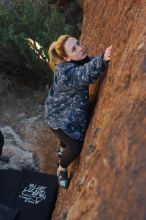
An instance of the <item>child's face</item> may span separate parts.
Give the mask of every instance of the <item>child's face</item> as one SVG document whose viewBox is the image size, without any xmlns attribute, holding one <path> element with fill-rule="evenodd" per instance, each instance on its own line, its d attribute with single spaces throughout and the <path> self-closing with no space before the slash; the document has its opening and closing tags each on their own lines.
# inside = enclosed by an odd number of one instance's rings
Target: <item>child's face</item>
<svg viewBox="0 0 146 220">
<path fill-rule="evenodd" d="M 66 41 L 64 45 L 64 50 L 65 48 L 66 54 L 69 56 L 65 57 L 64 56 L 64 60 L 69 61 L 73 60 L 76 61 L 84 59 L 87 55 L 86 51 L 85 50 L 81 44 L 80 41 L 73 37 L 69 37 Z"/>
</svg>

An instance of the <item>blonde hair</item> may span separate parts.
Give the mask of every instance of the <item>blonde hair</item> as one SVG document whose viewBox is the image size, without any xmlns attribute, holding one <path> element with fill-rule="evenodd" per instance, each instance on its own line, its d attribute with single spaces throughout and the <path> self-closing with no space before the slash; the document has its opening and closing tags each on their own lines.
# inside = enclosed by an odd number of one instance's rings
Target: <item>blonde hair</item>
<svg viewBox="0 0 146 220">
<path fill-rule="evenodd" d="M 48 51 L 49 61 L 50 68 L 54 71 L 56 67 L 59 63 L 63 62 L 64 60 L 63 58 L 68 55 L 66 53 L 64 47 L 64 45 L 66 41 L 69 37 L 72 37 L 69 35 L 61 35 L 58 39 L 51 44 Z"/>
</svg>

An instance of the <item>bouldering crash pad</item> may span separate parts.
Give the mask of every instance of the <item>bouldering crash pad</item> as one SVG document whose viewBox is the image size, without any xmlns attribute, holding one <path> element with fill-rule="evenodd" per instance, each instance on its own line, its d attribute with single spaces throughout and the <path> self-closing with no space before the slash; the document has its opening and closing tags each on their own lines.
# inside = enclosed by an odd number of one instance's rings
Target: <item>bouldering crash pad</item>
<svg viewBox="0 0 146 220">
<path fill-rule="evenodd" d="M 58 187 L 57 177 L 54 175 L 47 174 L 36 172 L 25 170 L 21 171 L 11 170 L 0 170 L 0 204 L 10 208 L 8 209 L 12 213 L 12 217 L 7 220 L 33 220 L 31 219 L 40 220 L 46 220 L 51 219 L 52 211 L 53 211 L 57 195 L 57 191 Z M 14 218 L 14 213 L 17 214 Z M 15 213 L 16 211 L 17 209 L 17 213 Z"/>
</svg>

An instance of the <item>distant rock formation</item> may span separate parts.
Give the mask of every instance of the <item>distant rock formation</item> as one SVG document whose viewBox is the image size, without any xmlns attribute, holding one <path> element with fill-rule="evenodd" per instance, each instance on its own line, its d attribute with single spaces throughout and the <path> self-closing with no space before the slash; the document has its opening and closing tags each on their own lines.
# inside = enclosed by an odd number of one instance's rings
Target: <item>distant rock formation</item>
<svg viewBox="0 0 146 220">
<path fill-rule="evenodd" d="M 26 148 L 26 144 L 14 130 L 9 126 L 4 126 L 3 128 L 2 126 L 2 131 L 5 137 L 5 144 L 3 150 L 5 156 L 6 154 L 9 158 L 9 163 L 5 163 L 2 161 L 0 161 L 0 169 L 14 169 L 18 170 L 27 169 L 38 171 L 39 171 L 39 168 L 37 158 L 34 153 Z"/>
</svg>

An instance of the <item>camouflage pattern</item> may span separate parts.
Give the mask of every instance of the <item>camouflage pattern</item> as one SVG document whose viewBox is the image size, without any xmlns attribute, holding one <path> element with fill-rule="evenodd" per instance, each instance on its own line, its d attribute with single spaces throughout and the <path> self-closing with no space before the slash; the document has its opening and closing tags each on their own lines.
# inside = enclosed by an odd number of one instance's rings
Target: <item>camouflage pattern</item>
<svg viewBox="0 0 146 220">
<path fill-rule="evenodd" d="M 89 57 L 89 62 L 82 65 L 78 65 L 78 64 L 72 61 L 58 64 L 55 71 L 54 76 L 53 84 L 49 90 L 48 96 L 45 102 L 45 116 L 48 126 L 54 129 L 60 128 L 66 133 L 73 138 L 77 140 L 83 140 L 84 138 L 88 123 L 89 111 L 89 84 L 95 82 L 104 72 L 108 66 L 108 62 L 104 61 L 102 53 L 101 55 L 94 57 Z"/>
</svg>

